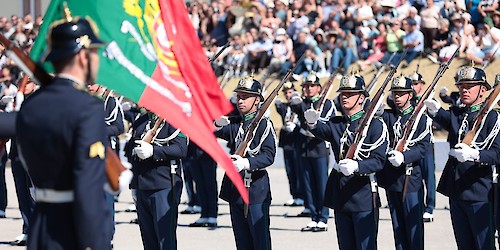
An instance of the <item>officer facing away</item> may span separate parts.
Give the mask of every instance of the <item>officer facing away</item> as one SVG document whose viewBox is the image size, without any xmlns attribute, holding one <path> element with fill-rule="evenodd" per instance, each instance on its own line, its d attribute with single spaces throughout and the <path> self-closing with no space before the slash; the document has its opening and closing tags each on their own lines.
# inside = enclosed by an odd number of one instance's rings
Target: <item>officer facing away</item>
<svg viewBox="0 0 500 250">
<path fill-rule="evenodd" d="M 245 182 L 249 184 L 249 202 L 248 213 L 245 218 L 243 201 L 236 188 L 226 175 L 224 177 L 219 198 L 229 202 L 232 225 L 237 249 L 271 249 L 271 240 L 269 228 L 270 224 L 269 212 L 271 197 L 269 177 L 265 168 L 273 164 L 276 152 L 276 138 L 271 119 L 266 118 L 261 120 L 249 145 L 244 156 L 232 155 L 233 163 Z M 261 84 L 251 76 L 240 80 L 235 91 L 237 95 L 237 106 L 242 118 L 241 122 L 231 124 L 226 116 L 214 121 L 217 129 L 215 133 L 219 138 L 227 140 L 230 152 L 234 153 L 239 144 L 245 137 L 245 132 L 257 113 L 259 105 L 263 100 Z"/>
<path fill-rule="evenodd" d="M 68 17 L 64 20 L 55 21 L 51 27 L 47 39 L 49 50 L 42 60 L 51 62 L 56 72 L 55 78 L 49 83 L 45 85 L 24 102 L 17 117 L 18 146 L 21 159 L 27 168 L 35 187 L 35 197 L 36 203 L 28 236 L 28 249 L 110 249 L 110 213 L 105 203 L 105 192 L 103 188 L 106 182 L 105 171 L 105 147 L 107 143 L 102 102 L 85 91 L 86 84 L 94 82 L 99 65 L 98 48 L 105 44 L 98 38 L 90 17 Z"/>
</svg>

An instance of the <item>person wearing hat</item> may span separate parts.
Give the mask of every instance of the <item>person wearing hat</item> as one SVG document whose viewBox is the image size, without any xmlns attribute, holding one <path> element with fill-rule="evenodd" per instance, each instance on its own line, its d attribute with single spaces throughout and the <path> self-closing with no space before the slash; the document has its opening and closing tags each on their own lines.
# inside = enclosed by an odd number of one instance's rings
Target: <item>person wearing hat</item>
<svg viewBox="0 0 500 250">
<path fill-rule="evenodd" d="M 265 168 L 273 164 L 276 153 L 276 137 L 271 119 L 264 118 L 260 121 L 252 138 L 249 142 L 244 156 L 233 154 L 245 136 L 245 132 L 259 111 L 260 105 L 264 100 L 262 93 L 262 85 L 252 77 L 247 77 L 240 80 L 235 90 L 238 110 L 241 116 L 241 122 L 232 122 L 224 116 L 215 121 L 216 130 L 215 135 L 227 141 L 235 167 L 243 179 L 249 186 L 249 198 L 248 213 L 245 217 L 243 200 L 233 184 L 225 174 L 220 193 L 220 198 L 229 202 L 231 221 L 237 249 L 271 249 L 270 222 L 270 216 L 269 211 L 271 200 L 270 183 L 268 174 Z"/>
<path fill-rule="evenodd" d="M 67 14 L 66 19 L 55 21 L 51 26 L 47 36 L 48 50 L 41 61 L 52 62 L 56 77 L 23 102 L 16 121 L 16 131 L 24 131 L 17 134 L 18 149 L 24 166 L 27 170 L 35 188 L 35 207 L 30 222 L 28 249 L 111 249 L 110 211 L 106 204 L 104 187 L 106 183 L 105 166 L 105 147 L 108 143 L 105 130 L 103 103 L 98 98 L 90 96 L 85 90 L 88 83 L 95 83 L 99 62 L 98 50 L 105 44 L 98 36 L 91 19 L 87 17 L 72 17 Z"/>
<path fill-rule="evenodd" d="M 286 202 L 284 206 L 304 206 L 304 200 L 303 189 L 300 180 L 300 169 L 299 159 L 296 154 L 297 150 L 295 140 L 299 133 L 298 125 L 300 124 L 297 115 L 290 109 L 290 101 L 292 94 L 296 91 L 293 82 L 286 82 L 283 86 L 282 90 L 287 102 L 286 103 L 276 98 L 275 104 L 277 112 L 282 117 L 283 126 L 280 130 L 279 134 L 278 147 L 283 148 L 283 154 L 285 166 L 289 184 L 290 194 L 292 195 L 292 199 Z"/>
<path fill-rule="evenodd" d="M 359 154 L 355 155 L 354 159 L 345 159 L 348 149 L 355 137 L 356 130 L 364 114 L 363 104 L 368 96 L 363 77 L 356 75 L 345 75 L 341 80 L 339 89 L 341 105 L 345 115 L 332 117 L 328 120 L 320 119 L 319 113 L 314 109 L 310 109 L 305 112 L 305 120 L 312 134 L 331 143 L 334 155 L 338 162 L 334 164 L 329 176 L 325 194 L 324 204 L 328 207 L 333 209 L 339 249 L 377 249 L 378 211 L 380 204 L 378 197 L 374 208 L 372 188 L 370 179 L 375 179 L 374 175 L 384 167 L 388 142 L 388 134 L 386 125 L 381 118 L 375 117 L 369 125 L 365 139 L 359 145 Z"/>
<path fill-rule="evenodd" d="M 425 184 L 425 190 L 424 209 L 423 218 L 424 222 L 431 222 L 434 220 L 433 215 L 433 211 L 435 207 L 436 197 L 436 187 L 435 168 L 434 145 L 434 139 L 432 133 L 431 134 L 430 146 L 426 148 L 426 152 L 420 162 L 420 166 L 422 171 L 422 177 Z M 425 91 L 424 86 L 425 86 L 425 82 L 421 74 L 416 71 L 408 77 L 411 79 L 415 93 L 415 98 L 418 102 L 420 100 L 422 95 Z M 433 126 L 440 126 L 437 124 L 433 124 Z"/>
<path fill-rule="evenodd" d="M 492 170 L 491 165 L 499 165 L 500 139 L 497 135 L 500 124 L 500 120 L 497 112 L 490 112 L 484 117 L 480 128 L 474 136 L 475 139 L 470 146 L 461 142 L 474 124 L 485 99 L 486 91 L 492 89 L 487 81 L 485 72 L 480 68 L 469 66 L 462 66 L 457 72 L 455 76 L 456 85 L 459 90 L 462 107 L 452 107 L 448 110 L 444 110 L 437 101 L 430 99 L 425 101 L 428 114 L 445 129 L 449 131 L 447 140 L 451 147 L 450 154 L 436 190 L 449 198 L 451 219 L 458 249 L 494 249 L 493 207 L 491 205 L 492 177 Z"/>
<path fill-rule="evenodd" d="M 305 201 L 305 207 L 310 211 L 311 221 L 301 230 L 305 232 L 320 232 L 327 231 L 328 227 L 327 222 L 329 215 L 328 209 L 324 204 L 324 197 L 328 174 L 328 154 L 329 150 L 324 140 L 316 137 L 308 131 L 307 123 L 305 119 L 304 112 L 309 109 L 318 109 L 320 105 L 320 97 L 321 86 L 318 78 L 314 72 L 309 73 L 302 85 L 304 98 L 300 97 L 296 91 L 292 96 L 290 106 L 293 112 L 297 114 L 300 123 L 299 134 L 294 138 L 298 146 L 298 154 L 300 158 L 300 167 L 303 186 Z M 319 110 L 321 120 L 328 121 L 332 115 L 335 115 L 336 111 L 334 106 L 331 100 L 325 98 L 325 102 L 321 110 Z"/>
<path fill-rule="evenodd" d="M 386 189 L 387 196 L 393 228 L 396 249 L 424 249 L 423 218 L 422 219 L 423 210 L 422 179 L 423 175 L 422 162 L 430 146 L 432 120 L 425 113 L 415 124 L 415 131 L 411 138 L 407 138 L 408 145 L 403 152 L 395 150 L 398 143 L 402 137 L 410 117 L 413 115 L 414 111 L 416 95 L 412 79 L 404 76 L 393 78 L 390 89 L 395 105 L 395 109 L 386 109 L 382 114 L 383 120 L 387 125 L 390 137 L 389 148 L 391 149 L 387 154 L 387 160 L 383 169 L 378 175 L 380 186 Z M 403 197 L 406 175 L 410 174 L 404 201 Z"/>
</svg>

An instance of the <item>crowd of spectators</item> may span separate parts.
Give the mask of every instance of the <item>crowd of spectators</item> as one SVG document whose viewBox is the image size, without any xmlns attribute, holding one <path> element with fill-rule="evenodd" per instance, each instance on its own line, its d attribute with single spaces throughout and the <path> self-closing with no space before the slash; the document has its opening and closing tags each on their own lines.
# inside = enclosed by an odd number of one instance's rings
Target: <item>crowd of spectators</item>
<svg viewBox="0 0 500 250">
<path fill-rule="evenodd" d="M 305 75 L 312 70 L 318 72 L 319 76 L 326 76 L 334 67 L 346 72 L 354 64 L 361 70 L 369 68 L 377 69 L 391 58 L 395 61 L 402 59 L 402 67 L 407 67 L 415 58 L 426 57 L 435 63 L 446 62 L 458 47 L 459 57 L 479 64 L 488 62 L 500 55 L 499 45 L 500 33 L 500 14 L 498 0 L 335 0 L 222 0 L 209 2 L 198 0 L 187 4 L 191 20 L 209 57 L 214 54 L 228 41 L 231 45 L 213 66 L 218 76 L 229 71 L 231 75 L 239 76 L 253 72 L 279 73 L 283 74 L 292 66 L 298 65 L 294 73 Z M 407 54 L 403 55 L 404 48 L 408 50 Z M 305 58 L 297 63 L 303 54 Z"/>
</svg>

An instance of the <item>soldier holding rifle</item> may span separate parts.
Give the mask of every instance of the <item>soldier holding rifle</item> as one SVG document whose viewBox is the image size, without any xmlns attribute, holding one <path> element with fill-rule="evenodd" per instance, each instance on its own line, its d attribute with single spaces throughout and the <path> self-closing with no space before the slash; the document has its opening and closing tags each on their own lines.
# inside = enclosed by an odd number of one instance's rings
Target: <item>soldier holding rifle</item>
<svg viewBox="0 0 500 250">
<path fill-rule="evenodd" d="M 137 200 L 136 204 L 137 208 L 138 220 L 144 247 L 146 249 L 177 249 L 176 233 L 179 201 L 182 192 L 181 159 L 187 156 L 187 138 L 177 129 L 153 113 L 148 112 L 137 119 L 133 125 L 132 138 L 126 146 L 126 153 L 132 166 L 134 177 L 131 183 L 131 188 L 136 190 Z"/>
<path fill-rule="evenodd" d="M 73 18 L 67 14 L 66 19 L 57 21 L 52 25 L 47 38 L 49 50 L 44 59 L 52 63 L 56 72 L 55 78 L 48 84 L 42 87 L 24 102 L 17 117 L 16 132 L 20 158 L 27 169 L 35 187 L 35 197 L 36 203 L 29 231 L 28 249 L 110 249 L 110 212 L 105 203 L 105 192 L 103 188 L 106 182 L 105 169 L 105 147 L 107 143 L 102 102 L 84 91 L 87 83 L 94 83 L 99 63 L 98 48 L 104 44 L 97 36 L 89 18 Z"/>
<path fill-rule="evenodd" d="M 423 210 L 423 200 L 421 195 L 422 181 L 422 172 L 420 163 L 430 145 L 431 129 L 432 121 L 426 115 L 422 115 L 418 120 L 409 125 L 409 120 L 419 118 L 414 116 L 416 112 L 415 107 L 416 92 L 413 88 L 413 83 L 411 79 L 407 77 L 401 76 L 393 79 L 391 87 L 392 96 L 396 109 L 387 109 L 381 115 L 389 130 L 391 151 L 387 154 L 388 158 L 382 171 L 378 174 L 380 186 L 387 190 L 387 196 L 393 227 L 396 249 L 424 249 L 423 220 L 422 216 Z M 406 126 L 414 126 L 414 132 L 410 138 L 404 138 Z M 401 140 L 405 141 L 407 145 L 400 148 L 397 147 Z"/>
<path fill-rule="evenodd" d="M 290 107 L 290 101 L 292 94 L 296 91 L 293 82 L 288 82 L 283 85 L 282 90 L 287 102 L 284 102 L 279 99 L 275 100 L 276 109 L 278 113 L 282 118 L 283 126 L 280 131 L 279 134 L 278 146 L 283 148 L 283 152 L 285 167 L 289 183 L 290 193 L 292 195 L 292 199 L 288 201 L 283 205 L 288 206 L 304 206 L 303 184 L 300 181 L 300 174 L 299 170 L 300 166 L 299 159 L 296 153 L 297 148 L 296 146 L 295 139 L 299 132 L 298 125 L 299 121 L 298 120 L 297 114 L 293 113 Z"/>
<path fill-rule="evenodd" d="M 334 209 L 334 215 L 338 241 L 340 249 L 377 249 L 376 243 L 378 227 L 378 209 L 380 205 L 377 197 L 374 205 L 372 179 L 369 175 L 381 170 L 385 161 L 388 141 L 388 133 L 385 123 L 379 118 L 372 119 L 366 132 L 366 136 L 358 145 L 356 156 L 351 159 L 345 159 L 349 148 L 353 142 L 358 128 L 364 116 L 370 115 L 363 108 L 364 101 L 368 96 L 363 78 L 357 75 L 347 75 L 342 78 L 338 92 L 340 92 L 340 102 L 345 115 L 334 117 L 325 122 L 320 120 L 319 112 L 313 109 L 307 110 L 304 115 L 311 132 L 316 136 L 332 143 L 332 148 L 336 159 L 342 159 L 338 164 L 334 164 L 334 168 L 331 172 L 327 184 L 324 204 L 328 207 Z"/>
<path fill-rule="evenodd" d="M 331 100 L 325 100 L 324 105 L 319 106 L 321 97 L 320 92 L 322 88 L 319 82 L 319 79 L 313 71 L 306 78 L 302 85 L 304 98 L 299 97 L 296 91 L 291 98 L 291 108 L 293 112 L 297 114 L 300 122 L 300 127 L 299 132 L 295 140 L 298 145 L 298 152 L 300 159 L 300 167 L 301 171 L 300 176 L 302 179 L 305 201 L 305 207 L 310 210 L 311 221 L 301 230 L 306 232 L 310 231 L 315 232 L 320 232 L 327 231 L 327 222 L 329 215 L 328 208 L 324 206 L 324 197 L 328 174 L 328 159 L 326 143 L 323 139 L 317 138 L 308 130 L 307 123 L 304 116 L 304 112 L 309 109 L 321 109 L 317 111 L 321 114 L 321 120 L 326 121 L 337 112 Z"/>
<path fill-rule="evenodd" d="M 449 197 L 451 218 L 458 249 L 495 249 L 494 240 L 493 213 L 491 203 L 492 179 L 492 170 L 491 166 L 499 163 L 500 147 L 500 139 L 497 135 L 500 128 L 500 120 L 496 111 L 490 112 L 482 112 L 482 107 L 485 103 L 485 92 L 491 88 L 486 79 L 485 71 L 476 67 L 465 66 L 460 68 L 456 74 L 455 81 L 460 93 L 460 99 L 465 107 L 452 107 L 448 110 L 444 110 L 437 101 L 430 99 L 425 102 L 429 115 L 445 129 L 449 131 L 448 140 L 451 146 L 450 156 L 443 171 L 437 190 L 444 195 Z M 478 123 L 480 117 L 482 121 Z"/>
<path fill-rule="evenodd" d="M 233 162 L 243 179 L 249 193 L 249 205 L 245 205 L 234 184 L 225 175 L 222 184 L 220 198 L 229 202 L 232 226 L 237 249 L 271 249 L 271 238 L 269 229 L 270 223 L 269 211 L 271 199 L 269 176 L 265 168 L 273 164 L 276 152 L 276 137 L 271 119 L 260 119 L 266 110 L 259 106 L 265 107 L 264 99 L 262 95 L 262 85 L 252 77 L 247 77 L 240 80 L 236 88 L 237 107 L 242 121 L 233 123 L 226 116 L 214 121 L 217 129 L 215 133 L 217 137 L 227 140 Z M 240 155 L 238 151 L 242 146 L 239 144 L 246 145 Z M 254 126 L 253 136 L 247 137 L 251 132 L 252 126 Z M 252 138 L 248 142 L 245 138 Z"/>
</svg>

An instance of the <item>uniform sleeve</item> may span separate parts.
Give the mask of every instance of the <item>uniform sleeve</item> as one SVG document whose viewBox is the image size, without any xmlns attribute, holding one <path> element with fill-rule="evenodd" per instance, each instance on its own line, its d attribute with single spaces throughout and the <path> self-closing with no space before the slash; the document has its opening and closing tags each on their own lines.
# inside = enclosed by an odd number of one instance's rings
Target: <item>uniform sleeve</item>
<svg viewBox="0 0 500 250">
<path fill-rule="evenodd" d="M 480 150 L 480 160 L 481 164 L 494 165 L 499 165 L 500 163 L 500 136 L 497 134 L 494 139 L 494 140 L 492 144 L 489 148 L 484 150 Z M 498 126 L 500 126 L 500 117 L 499 117 L 497 112 L 493 111 L 492 111 L 488 114 L 487 119 L 487 124 L 490 124 L 488 134 L 492 132 L 493 127 Z"/>
<path fill-rule="evenodd" d="M 187 155 L 188 144 L 186 136 L 180 133 L 175 137 L 169 141 L 168 145 L 159 146 L 157 145 L 153 145 L 153 160 L 157 160 L 178 159 L 185 158 Z M 168 130 L 170 136 L 177 131 L 175 128 L 168 124 Z"/>
<path fill-rule="evenodd" d="M 447 110 L 445 110 L 442 108 L 440 108 L 436 114 L 432 119 L 444 128 L 445 130 L 450 131 L 451 117 L 451 111 Z"/>
<path fill-rule="evenodd" d="M 319 119 L 320 121 L 324 121 L 325 122 L 329 121 L 331 117 L 336 115 L 336 109 L 331 100 L 327 99 L 323 107 L 322 113 Z"/>
<path fill-rule="evenodd" d="M 276 137 L 274 128 L 271 121 L 264 120 L 260 123 L 259 127 L 264 126 L 262 125 L 268 126 L 269 132 L 265 138 L 263 142 L 257 155 L 248 158 L 250 165 L 250 171 L 254 171 L 260 169 L 265 168 L 273 164 L 275 158 L 276 152 Z"/>
<path fill-rule="evenodd" d="M 369 152 L 368 158 L 362 160 L 358 160 L 358 172 L 361 174 L 368 174 L 376 172 L 383 169 L 385 161 L 388 144 L 387 137 L 387 129 L 384 123 L 378 119 L 374 119 L 370 125 L 368 135 L 363 143 L 362 149 L 366 149 L 365 145 L 372 145 L 378 142 L 381 144 Z"/>
<path fill-rule="evenodd" d="M 99 232 L 105 233 L 106 223 L 109 218 L 103 218 L 103 216 L 109 216 L 109 212 L 105 204 L 105 193 L 103 187 L 106 181 L 105 172 L 105 146 L 106 137 L 105 132 L 104 113 L 101 102 L 94 100 L 89 104 L 85 105 L 86 109 L 80 109 L 79 118 L 76 122 L 74 133 L 74 154 L 75 156 L 73 164 L 74 170 L 74 191 L 75 199 L 73 208 L 74 210 L 74 219 L 77 242 L 79 249 L 96 248 L 97 241 L 92 236 Z"/>
<path fill-rule="evenodd" d="M 430 125 L 432 121 L 428 117 L 423 115 L 420 120 L 414 135 L 412 139 L 416 139 L 416 138 L 420 139 L 414 145 L 409 147 L 406 151 L 403 152 L 404 158 L 404 164 L 409 164 L 418 161 L 424 157 L 429 147 L 431 147 L 430 141 L 431 137 L 430 130 Z"/>
<path fill-rule="evenodd" d="M 333 140 L 333 135 L 332 130 L 330 126 L 330 122 L 326 122 L 318 121 L 314 128 L 309 131 L 315 136 L 321 139 L 332 142 Z M 338 143 L 340 142 L 336 142 L 334 143 Z"/>
<path fill-rule="evenodd" d="M 110 97 L 106 105 L 106 112 L 105 116 L 107 136 L 117 136 L 123 133 L 124 133 L 123 112 L 121 106 L 114 97 Z"/>
<path fill-rule="evenodd" d="M 16 120 L 17 112 L 0 112 L 0 138 L 7 138 L 14 137 L 16 134 L 16 123 L 15 125 Z"/>
</svg>

